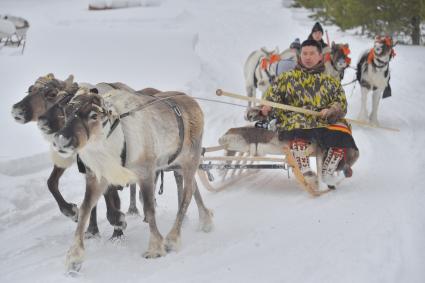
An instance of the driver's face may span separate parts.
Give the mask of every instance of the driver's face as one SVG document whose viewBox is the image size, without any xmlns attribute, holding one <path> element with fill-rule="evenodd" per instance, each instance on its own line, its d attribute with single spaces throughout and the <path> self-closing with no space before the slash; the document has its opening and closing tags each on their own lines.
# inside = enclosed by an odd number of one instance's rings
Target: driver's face
<svg viewBox="0 0 425 283">
<path fill-rule="evenodd" d="M 322 55 L 317 48 L 318 47 L 312 46 L 303 46 L 301 50 L 301 56 L 300 54 L 301 61 L 304 66 L 308 68 L 311 68 L 318 64 L 322 59 Z"/>
</svg>

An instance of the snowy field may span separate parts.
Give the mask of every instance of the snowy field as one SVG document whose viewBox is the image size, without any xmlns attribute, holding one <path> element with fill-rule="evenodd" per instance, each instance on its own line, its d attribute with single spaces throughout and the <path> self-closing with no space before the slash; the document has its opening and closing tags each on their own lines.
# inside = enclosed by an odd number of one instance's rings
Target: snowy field
<svg viewBox="0 0 425 283">
<path fill-rule="evenodd" d="M 395 59 L 391 63 L 391 80 L 393 96 L 382 101 L 379 116 L 382 125 L 402 129 L 399 133 L 354 126 L 354 136 L 360 151 L 360 158 L 354 167 L 354 175 L 333 192 L 313 199 L 298 187 L 294 178 L 287 179 L 286 172 L 264 171 L 250 176 L 221 193 L 211 193 L 200 187 L 207 206 L 214 211 L 215 230 L 207 234 L 199 231 L 197 207 L 192 203 L 183 227 L 181 250 L 157 259 L 146 259 L 141 256 L 148 246 L 149 228 L 140 217 L 127 217 L 128 227 L 122 241 L 108 241 L 113 229 L 106 220 L 104 200 L 99 201 L 98 214 L 101 239 L 86 240 L 86 258 L 79 276 L 75 278 L 65 276 L 65 254 L 72 242 L 75 224 L 61 214 L 45 183 L 52 167 L 47 154 L 48 145 L 41 136 L 35 124 L 20 125 L 10 115 L 11 106 L 23 97 L 28 88 L 38 77 L 52 72 L 61 80 L 73 73 L 77 82 L 123 82 L 137 90 L 149 86 L 164 90 L 182 90 L 193 96 L 216 99 L 215 90 L 219 87 L 231 92 L 244 94 L 243 64 L 250 52 L 263 46 L 284 50 L 296 36 L 305 39 L 314 23 L 305 10 L 286 8 L 289 2 L 278 0 L 170 0 L 144 1 L 150 5 L 127 9 L 87 11 L 87 0 L 0 0 L 0 14 L 8 13 L 26 18 L 30 23 L 25 53 L 21 56 L 18 50 L 5 47 L 0 50 L 0 82 L 2 93 L 0 97 L 0 127 L 2 131 L 0 153 L 0 282 L 338 282 L 425 282 L 425 176 L 425 153 L 420 149 L 425 143 L 425 93 L 424 89 L 425 51 L 423 47 L 397 46 Z M 206 119 L 204 146 L 217 145 L 217 139 L 230 127 L 245 125 L 242 108 L 223 104 L 200 101 Z M 157 221 L 161 232 L 164 236 L 171 227 L 177 210 L 177 195 L 172 174 L 166 174 L 165 194 L 157 197 Z M 61 179 L 60 188 L 68 202 L 80 203 L 84 194 L 84 179 L 73 166 Z M 332 41 L 350 43 L 354 65 L 361 52 L 372 47 L 372 40 L 339 32 L 336 27 L 326 26 Z M 356 118 L 360 104 L 360 88 L 350 85 L 345 88 L 349 106 L 348 118 Z M 129 194 L 125 189 L 121 194 L 123 211 L 127 211 Z M 344 83 L 352 80 L 355 72 L 348 69 Z M 242 103 L 231 99 L 220 98 L 226 101 Z"/>
</svg>

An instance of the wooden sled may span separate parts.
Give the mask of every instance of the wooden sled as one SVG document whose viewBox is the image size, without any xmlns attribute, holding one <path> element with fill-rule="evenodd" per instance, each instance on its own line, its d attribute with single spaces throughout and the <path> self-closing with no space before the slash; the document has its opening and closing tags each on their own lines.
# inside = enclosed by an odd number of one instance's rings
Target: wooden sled
<svg viewBox="0 0 425 283">
<path fill-rule="evenodd" d="M 198 177 L 205 188 L 210 191 L 217 192 L 225 189 L 247 176 L 258 172 L 263 169 L 278 169 L 288 171 L 292 171 L 295 178 L 302 188 L 312 196 L 319 196 L 330 191 L 330 188 L 322 189 L 317 186 L 308 184 L 299 169 L 292 155 L 289 151 L 288 144 L 278 140 L 276 133 L 265 129 L 252 127 L 242 127 L 229 129 L 219 140 L 220 146 L 205 148 L 198 171 Z M 310 156 L 316 156 L 318 173 L 322 163 L 321 151 L 313 145 L 309 148 Z M 216 154 L 220 152 L 225 152 L 221 156 Z"/>
</svg>

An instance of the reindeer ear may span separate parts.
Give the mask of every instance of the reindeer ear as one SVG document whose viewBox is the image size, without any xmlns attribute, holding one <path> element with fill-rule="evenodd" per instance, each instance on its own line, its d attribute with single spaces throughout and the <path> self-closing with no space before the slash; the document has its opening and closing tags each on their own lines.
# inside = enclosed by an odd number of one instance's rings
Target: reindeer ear
<svg viewBox="0 0 425 283">
<path fill-rule="evenodd" d="M 93 93 L 98 94 L 99 92 L 97 88 L 93 88 L 89 90 L 91 91 L 89 92 Z"/>
<path fill-rule="evenodd" d="M 46 75 L 45 78 L 49 80 L 53 80 L 55 78 L 53 74 L 54 73 L 50 73 Z"/>
<path fill-rule="evenodd" d="M 67 88 L 71 86 L 73 82 L 74 77 L 71 73 L 65 81 L 65 83 Z"/>
</svg>

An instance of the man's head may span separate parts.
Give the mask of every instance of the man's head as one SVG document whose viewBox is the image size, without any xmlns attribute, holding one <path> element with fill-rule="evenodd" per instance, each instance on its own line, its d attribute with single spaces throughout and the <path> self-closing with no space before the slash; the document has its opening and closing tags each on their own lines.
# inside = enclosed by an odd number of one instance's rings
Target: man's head
<svg viewBox="0 0 425 283">
<path fill-rule="evenodd" d="M 316 22 L 312 29 L 311 35 L 314 40 L 318 41 L 322 40 L 323 34 L 323 29 L 320 23 L 318 22 Z"/>
<path fill-rule="evenodd" d="M 301 39 L 297 38 L 290 44 L 290 48 L 292 49 L 296 49 L 299 53 L 300 48 L 301 50 L 301 45 L 300 40 Z"/>
<path fill-rule="evenodd" d="M 302 65 L 308 68 L 311 68 L 317 65 L 322 59 L 322 52 L 320 44 L 317 41 L 313 40 L 305 40 L 301 45 L 301 51 L 300 58 Z"/>
</svg>

